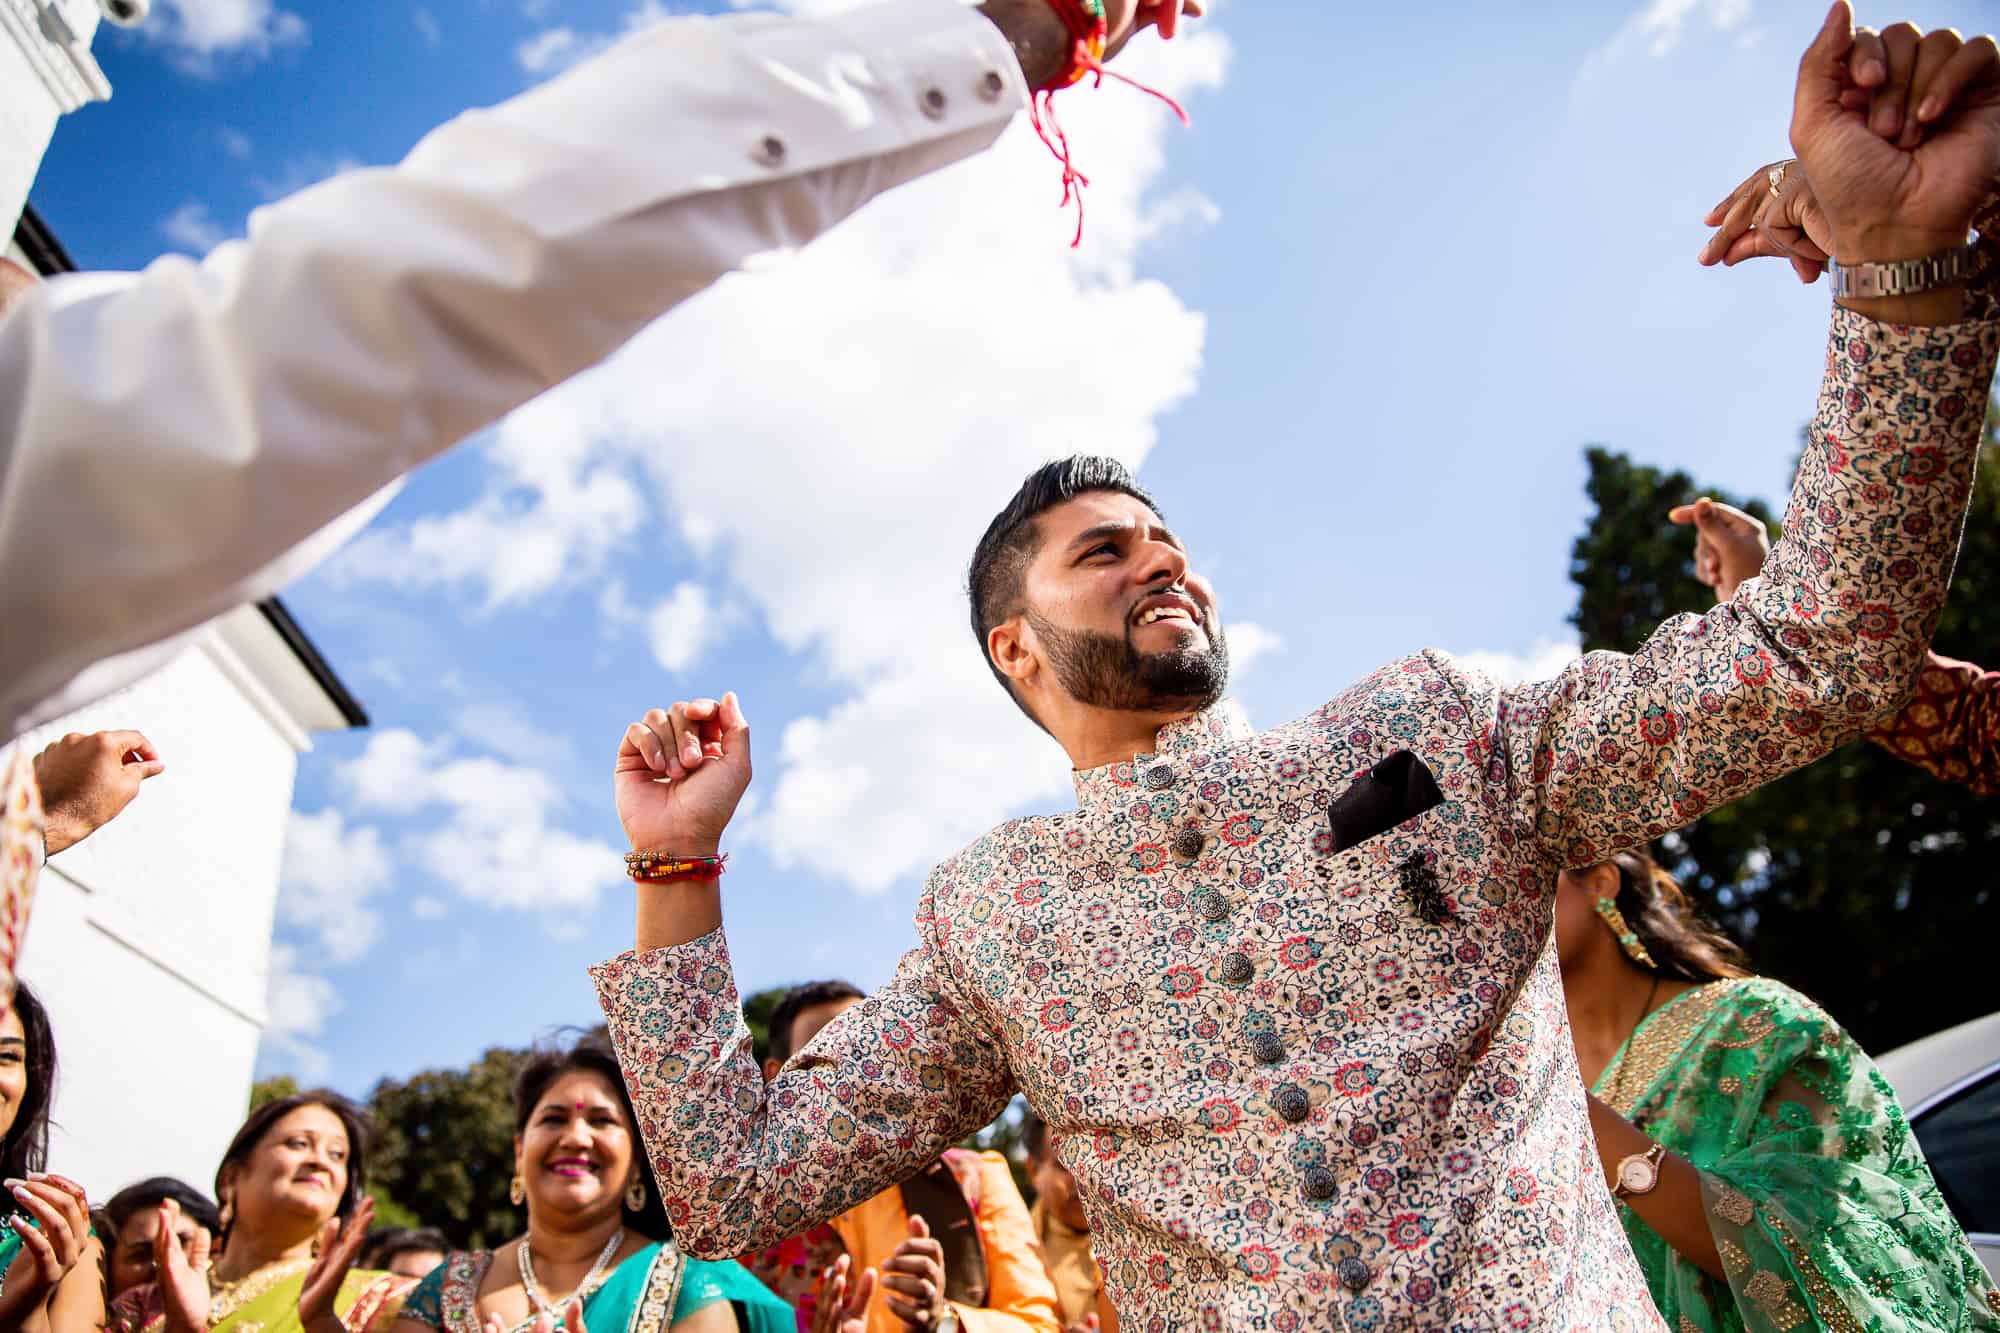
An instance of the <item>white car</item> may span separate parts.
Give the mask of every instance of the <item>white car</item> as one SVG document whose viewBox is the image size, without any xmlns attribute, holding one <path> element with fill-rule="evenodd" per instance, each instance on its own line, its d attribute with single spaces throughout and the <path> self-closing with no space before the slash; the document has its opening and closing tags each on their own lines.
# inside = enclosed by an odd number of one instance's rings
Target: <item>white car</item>
<svg viewBox="0 0 2000 1333">
<path fill-rule="evenodd" d="M 2000 1285 L 2000 1013 L 1994 1013 L 1926 1037 L 1876 1058 L 1877 1066 L 1896 1090 L 1946 1200 L 1996 1283 Z"/>
</svg>

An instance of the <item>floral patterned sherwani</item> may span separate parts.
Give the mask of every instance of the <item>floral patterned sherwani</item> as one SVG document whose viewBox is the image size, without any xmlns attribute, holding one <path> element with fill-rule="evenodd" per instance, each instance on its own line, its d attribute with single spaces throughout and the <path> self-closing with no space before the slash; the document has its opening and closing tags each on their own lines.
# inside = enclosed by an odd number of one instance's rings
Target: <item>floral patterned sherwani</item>
<svg viewBox="0 0 2000 1333">
<path fill-rule="evenodd" d="M 1632 656 L 1596 652 L 1547 681 L 1503 689 L 1431 651 L 1386 666 L 1303 719 L 1252 735 L 1229 704 L 1161 731 L 1155 753 L 1076 776 L 1077 810 L 1007 822 L 935 868 L 918 903 L 918 943 L 889 985 L 830 1025 L 766 1088 L 751 1054 L 722 934 L 602 964 L 593 972 L 679 1240 L 695 1255 L 742 1254 L 853 1205 L 923 1166 L 1022 1092 L 1049 1123 L 1081 1188 L 1108 1288 L 1127 1330 L 1661 1328 L 1596 1162 L 1551 940 L 1553 875 L 1657 835 L 1823 753 L 1901 702 L 1922 660 L 1956 551 L 2000 324 L 1904 329 L 1836 310 L 1819 408 L 1778 548 L 1730 604 L 1667 622 Z M 1444 802 L 1345 851 L 1334 852 L 1327 805 L 1385 755 L 1413 749 L 1436 777 Z"/>
</svg>

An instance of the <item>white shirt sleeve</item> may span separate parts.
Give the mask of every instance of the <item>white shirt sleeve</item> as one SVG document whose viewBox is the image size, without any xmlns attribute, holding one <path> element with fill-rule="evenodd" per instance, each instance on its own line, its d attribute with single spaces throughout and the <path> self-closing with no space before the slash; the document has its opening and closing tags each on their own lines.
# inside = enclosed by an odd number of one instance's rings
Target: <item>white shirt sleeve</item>
<svg viewBox="0 0 2000 1333">
<path fill-rule="evenodd" d="M 802 244 L 892 186 L 988 147 L 1028 96 L 1014 56 L 997 27 L 952 0 L 896 0 L 829 19 L 672 18 L 586 64 L 503 105 L 464 114 L 428 135 L 399 166 L 341 175 L 252 215 L 247 239 L 222 245 L 201 262 L 164 257 L 140 273 L 62 275 L 22 301 L 0 325 L 0 740 L 79 705 L 114 684 L 90 665 L 159 641 L 270 592 L 302 568 L 292 549 L 395 478 L 617 349 L 652 319 L 758 253 Z"/>
</svg>

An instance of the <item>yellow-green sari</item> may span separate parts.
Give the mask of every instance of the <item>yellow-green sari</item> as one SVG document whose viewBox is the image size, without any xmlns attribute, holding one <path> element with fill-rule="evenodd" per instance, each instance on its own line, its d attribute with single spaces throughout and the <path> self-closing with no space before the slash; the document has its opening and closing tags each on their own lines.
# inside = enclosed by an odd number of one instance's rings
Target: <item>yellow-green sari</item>
<svg viewBox="0 0 2000 1333">
<path fill-rule="evenodd" d="M 310 1260 L 299 1260 L 266 1266 L 231 1284 L 211 1279 L 210 1333 L 303 1333 L 297 1303 Z M 401 1311 L 403 1298 L 415 1281 L 385 1272 L 359 1270 L 348 1273 L 336 1298 L 335 1310 L 350 1333 L 367 1333 L 371 1329 L 387 1329 Z M 122 1295 L 115 1304 L 111 1322 L 113 1333 L 160 1333 L 164 1326 L 164 1309 L 157 1284 L 149 1284 Z"/>
</svg>

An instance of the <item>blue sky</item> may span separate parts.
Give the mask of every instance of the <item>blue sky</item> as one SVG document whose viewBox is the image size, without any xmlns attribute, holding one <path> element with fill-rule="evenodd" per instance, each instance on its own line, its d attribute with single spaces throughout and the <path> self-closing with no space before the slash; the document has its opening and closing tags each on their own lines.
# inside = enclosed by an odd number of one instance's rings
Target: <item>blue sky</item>
<svg viewBox="0 0 2000 1333">
<path fill-rule="evenodd" d="M 650 705 L 736 688 L 754 725 L 758 773 L 725 886 L 730 934 L 746 988 L 832 973 L 878 984 L 903 946 L 924 867 L 1002 816 L 1067 800 L 1066 764 L 985 681 L 956 590 L 970 542 L 1022 473 L 1046 456 L 1092 448 L 1133 460 L 1220 591 L 1244 666 L 1235 691 L 1262 725 L 1295 717 L 1386 657 L 1430 644 L 1528 670 L 1568 642 L 1567 550 L 1583 518 L 1581 448 L 1597 441 L 1775 500 L 1817 383 L 1828 297 L 1777 265 L 1699 270 L 1700 215 L 1750 170 L 1783 153 L 1795 61 L 1823 12 L 1815 0 L 1658 0 L 1621 6 L 1406 5 L 1391 16 L 1348 16 L 1343 6 L 1229 0 L 1198 38 L 1135 54 L 1130 67 L 1187 97 L 1191 131 L 1116 87 L 1066 99 L 1081 166 L 1097 180 L 1083 250 L 1072 255 L 1052 163 L 1021 125 L 992 153 L 882 200 L 801 256 L 731 281 L 670 315 L 605 369 L 550 395 L 411 479 L 359 542 L 285 595 L 375 719 L 370 731 L 326 738 L 301 763 L 263 1064 L 355 1090 L 596 1017 L 583 968 L 630 940 L 607 772 L 623 726 Z M 395 161 L 435 122 L 526 88 L 635 21 L 688 8 L 619 0 L 162 0 L 152 29 L 97 40 L 116 97 L 64 120 L 32 198 L 83 267 L 131 267 L 240 232 L 250 209 L 348 164 Z M 1992 11 L 1962 0 L 1863 18 L 1990 27 Z"/>
</svg>

